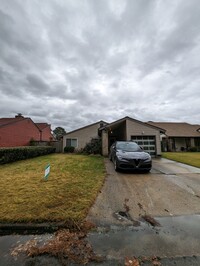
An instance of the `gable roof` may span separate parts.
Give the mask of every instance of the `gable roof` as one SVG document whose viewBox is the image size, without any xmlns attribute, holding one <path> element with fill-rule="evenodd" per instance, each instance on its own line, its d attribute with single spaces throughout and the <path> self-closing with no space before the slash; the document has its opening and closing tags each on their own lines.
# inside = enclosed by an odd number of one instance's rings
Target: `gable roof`
<svg viewBox="0 0 200 266">
<path fill-rule="evenodd" d="M 41 131 L 46 128 L 50 126 L 48 123 L 35 123 L 36 125 Z"/>
<path fill-rule="evenodd" d="M 200 129 L 200 125 L 193 125 L 188 123 L 170 122 L 155 122 L 149 121 L 148 124 L 152 125 L 157 126 L 166 130 L 166 132 L 165 134 L 170 137 L 200 137 L 200 133 L 198 130 Z"/>
<path fill-rule="evenodd" d="M 86 126 L 84 126 L 80 128 L 74 130 L 66 133 L 64 136 L 65 136 L 69 134 L 73 133 L 80 130 L 93 126 L 97 124 L 104 123 L 104 124 L 108 124 L 108 123 L 102 120 L 99 121 L 91 124 L 90 124 Z"/>
<path fill-rule="evenodd" d="M 159 127 L 154 125 L 151 125 L 148 123 L 143 122 L 139 120 L 134 119 L 128 116 L 125 116 L 125 117 L 115 121 L 99 129 L 101 130 L 105 128 L 111 127 L 119 124 L 125 122 L 123 121 L 129 120 L 133 122 L 135 122 L 146 126 L 149 127 L 153 128 L 163 133 L 165 132 L 165 129 Z"/>
<path fill-rule="evenodd" d="M 16 118 L 0 118 L 0 127 L 4 127 L 9 126 L 16 123 L 20 122 L 24 120 L 30 120 L 39 131 L 41 131 L 45 128 L 51 126 L 47 123 L 34 123 L 32 119 L 28 117 L 18 116 L 14 117 Z"/>
</svg>

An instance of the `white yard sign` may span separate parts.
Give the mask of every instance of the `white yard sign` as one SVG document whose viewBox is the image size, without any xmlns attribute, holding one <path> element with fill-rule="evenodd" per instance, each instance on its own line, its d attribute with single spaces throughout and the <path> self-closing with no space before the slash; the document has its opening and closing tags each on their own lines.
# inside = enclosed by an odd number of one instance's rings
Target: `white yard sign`
<svg viewBox="0 0 200 266">
<path fill-rule="evenodd" d="M 47 180 L 50 173 L 50 164 L 48 164 L 45 168 L 45 174 L 44 178 Z"/>
</svg>

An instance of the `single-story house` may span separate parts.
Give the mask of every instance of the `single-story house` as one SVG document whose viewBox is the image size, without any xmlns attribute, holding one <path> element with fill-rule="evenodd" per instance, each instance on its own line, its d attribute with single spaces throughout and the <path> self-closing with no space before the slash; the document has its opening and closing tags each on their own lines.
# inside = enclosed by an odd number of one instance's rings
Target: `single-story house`
<svg viewBox="0 0 200 266">
<path fill-rule="evenodd" d="M 26 146 L 30 145 L 30 141 L 33 140 L 40 142 L 47 142 L 54 139 L 54 138 L 51 132 L 51 125 L 50 125 L 46 123 L 34 123 L 31 118 L 27 117 L 23 117 L 20 113 L 13 118 L 0 118 L 0 147 L 9 147 Z"/>
<path fill-rule="evenodd" d="M 193 147 L 196 147 L 199 152 L 200 150 L 200 125 L 194 125 L 186 123 L 165 122 L 155 122 L 149 121 L 148 124 L 161 128 L 165 130 L 165 134 L 161 134 L 162 146 L 162 150 L 165 151 L 185 151 L 189 150 Z"/>
<path fill-rule="evenodd" d="M 99 121 L 93 124 L 88 125 L 70 132 L 63 136 L 63 151 L 65 146 L 73 146 L 77 151 L 83 149 L 87 143 L 91 141 L 92 138 L 102 138 L 102 155 L 107 156 L 109 152 L 109 149 L 113 142 L 119 140 L 132 140 L 138 143 L 144 150 L 148 152 L 152 155 L 157 156 L 161 155 L 161 145 L 160 134 L 164 134 L 166 131 L 158 127 L 126 116 L 123 118 L 110 123 L 103 121 Z"/>
</svg>

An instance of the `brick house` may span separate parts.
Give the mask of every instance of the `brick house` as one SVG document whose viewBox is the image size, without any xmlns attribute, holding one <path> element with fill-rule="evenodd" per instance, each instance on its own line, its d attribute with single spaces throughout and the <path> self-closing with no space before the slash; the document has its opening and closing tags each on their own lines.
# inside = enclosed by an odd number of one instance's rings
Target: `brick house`
<svg viewBox="0 0 200 266">
<path fill-rule="evenodd" d="M 49 124 L 45 123 L 35 123 L 38 128 L 39 128 L 40 132 L 40 141 L 48 141 L 53 139 L 52 133 L 51 132 L 51 128 Z"/>
<path fill-rule="evenodd" d="M 40 141 L 49 141 L 53 139 L 53 135 L 51 133 L 51 128 L 49 124 L 45 123 L 34 123 L 31 118 L 27 117 L 23 117 L 20 113 L 13 118 L 0 118 L 0 147 L 10 147 L 25 146 L 29 146 L 31 140 Z"/>
</svg>

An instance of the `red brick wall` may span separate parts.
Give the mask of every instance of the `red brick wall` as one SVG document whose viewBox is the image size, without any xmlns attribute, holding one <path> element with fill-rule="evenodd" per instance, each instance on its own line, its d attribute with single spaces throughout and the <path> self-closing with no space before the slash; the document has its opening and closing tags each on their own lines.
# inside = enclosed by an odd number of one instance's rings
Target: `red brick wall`
<svg viewBox="0 0 200 266">
<path fill-rule="evenodd" d="M 27 119 L 22 120 L 12 124 L 6 126 L 0 127 L 0 147 L 8 147 L 25 146 L 29 145 L 29 143 L 32 138 L 39 141 L 40 139 L 40 134 L 39 130 L 35 125 L 31 119 L 27 118 Z"/>
<path fill-rule="evenodd" d="M 47 127 L 42 130 L 42 139 L 40 140 L 45 141 L 50 141 L 52 137 L 51 132 L 50 126 Z"/>
</svg>

